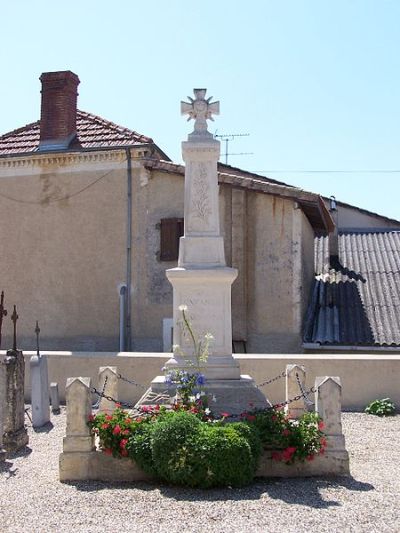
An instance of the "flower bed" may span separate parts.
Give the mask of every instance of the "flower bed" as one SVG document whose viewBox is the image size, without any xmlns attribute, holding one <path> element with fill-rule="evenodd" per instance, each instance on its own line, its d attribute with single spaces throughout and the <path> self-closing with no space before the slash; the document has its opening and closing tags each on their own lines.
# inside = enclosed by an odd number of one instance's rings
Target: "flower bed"
<svg viewBox="0 0 400 533">
<path fill-rule="evenodd" d="M 119 458 L 128 457 L 137 464 L 148 474 L 173 484 L 205 488 L 217 486 L 242 486 L 251 482 L 256 474 L 263 449 L 272 450 L 272 460 L 292 466 L 296 462 L 312 461 L 319 455 L 323 455 L 327 444 L 323 431 L 323 423 L 316 413 L 306 413 L 297 420 L 289 419 L 281 409 L 271 409 L 260 411 L 250 411 L 242 414 L 239 420 L 232 421 L 228 413 L 222 413 L 217 417 L 201 405 L 201 395 L 194 404 L 175 404 L 172 409 L 164 406 L 149 407 L 143 406 L 140 416 L 133 417 L 119 407 L 111 414 L 101 413 L 90 417 L 89 424 L 92 431 L 99 439 L 100 447 L 104 454 Z"/>
</svg>

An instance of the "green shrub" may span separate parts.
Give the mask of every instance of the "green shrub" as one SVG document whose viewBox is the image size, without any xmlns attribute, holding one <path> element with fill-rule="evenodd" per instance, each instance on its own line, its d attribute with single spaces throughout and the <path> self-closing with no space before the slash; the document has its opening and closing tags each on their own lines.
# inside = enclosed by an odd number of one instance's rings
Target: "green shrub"
<svg viewBox="0 0 400 533">
<path fill-rule="evenodd" d="M 396 410 L 395 406 L 393 402 L 389 397 L 384 399 L 378 399 L 372 402 L 366 407 L 365 412 L 369 414 L 380 416 L 392 416 L 395 414 Z"/>
<path fill-rule="evenodd" d="M 221 425 L 202 422 L 193 414 L 186 412 L 176 412 L 154 424 L 154 431 L 151 438 L 152 456 L 157 475 L 164 480 L 177 485 L 206 488 L 218 486 L 242 486 L 250 482 L 254 476 L 261 446 L 255 431 L 241 423 Z"/>
</svg>

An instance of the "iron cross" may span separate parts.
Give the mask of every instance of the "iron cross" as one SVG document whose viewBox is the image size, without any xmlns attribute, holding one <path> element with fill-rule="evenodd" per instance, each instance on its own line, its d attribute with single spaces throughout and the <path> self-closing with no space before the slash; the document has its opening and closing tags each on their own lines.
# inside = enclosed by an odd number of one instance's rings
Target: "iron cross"
<svg viewBox="0 0 400 533">
<path fill-rule="evenodd" d="M 11 317 L 14 327 L 13 340 L 13 350 L 16 351 L 17 349 L 16 333 L 16 329 L 17 321 L 19 317 L 16 311 L 16 305 L 14 305 L 13 313 Z"/>
<path fill-rule="evenodd" d="M 36 333 L 37 350 L 37 354 L 38 356 L 40 355 L 39 344 L 39 339 L 40 329 L 38 323 L 38 321 L 36 321 L 35 333 Z"/>
<path fill-rule="evenodd" d="M 3 317 L 7 316 L 7 311 L 4 307 L 4 291 L 1 292 L 0 305 L 0 348 L 1 350 L 2 335 L 2 331 Z"/>
</svg>

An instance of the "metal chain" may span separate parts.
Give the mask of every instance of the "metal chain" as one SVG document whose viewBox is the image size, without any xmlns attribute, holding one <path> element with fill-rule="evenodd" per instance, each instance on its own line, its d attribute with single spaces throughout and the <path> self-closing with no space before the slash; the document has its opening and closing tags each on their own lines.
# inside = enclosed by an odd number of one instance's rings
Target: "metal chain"
<svg viewBox="0 0 400 533">
<path fill-rule="evenodd" d="M 280 408 L 290 404 L 301 399 L 302 398 L 304 398 L 304 395 L 308 396 L 309 394 L 317 392 L 316 391 L 316 390 L 313 386 L 312 388 L 297 396 L 283 402 L 276 404 L 274 404 L 271 408 L 267 408 L 267 410 Z"/>
<path fill-rule="evenodd" d="M 286 377 L 287 376 L 286 371 L 283 371 L 282 373 L 275 377 L 267 380 L 257 385 L 257 388 L 260 388 L 270 384 L 281 379 Z"/>
<path fill-rule="evenodd" d="M 307 405 L 312 406 L 310 405 L 314 405 L 314 402 L 313 402 L 309 399 L 307 394 L 302 384 L 298 373 L 296 371 L 296 378 L 298 386 L 302 394 L 302 396 Z"/>
<path fill-rule="evenodd" d="M 117 375 L 118 379 L 122 380 L 132 385 L 144 389 L 142 390 L 147 390 L 148 388 L 148 387 L 138 383 L 123 376 L 120 373 Z"/>
<path fill-rule="evenodd" d="M 128 402 L 119 401 L 108 395 L 104 394 L 104 392 L 101 392 L 96 389 L 97 388 L 93 388 L 92 387 L 91 392 L 95 394 L 99 397 L 98 403 L 100 403 L 100 399 L 103 398 L 108 400 L 109 401 L 119 405 L 128 409 L 134 409 L 135 405 L 127 403 Z"/>
<path fill-rule="evenodd" d="M 99 396 L 96 402 L 92 405 L 92 409 L 98 409 L 100 404 L 101 398 L 102 396 L 99 395 Z M 102 392 L 101 394 L 104 395 L 106 387 L 106 385 L 108 380 L 108 376 L 105 376 L 105 380 L 103 386 Z"/>
</svg>

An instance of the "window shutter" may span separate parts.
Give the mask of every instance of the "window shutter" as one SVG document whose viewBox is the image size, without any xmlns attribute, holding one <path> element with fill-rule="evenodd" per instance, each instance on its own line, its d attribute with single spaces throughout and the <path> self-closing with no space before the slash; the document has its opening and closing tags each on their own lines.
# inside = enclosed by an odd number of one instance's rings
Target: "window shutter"
<svg viewBox="0 0 400 533">
<path fill-rule="evenodd" d="M 182 218 L 168 218 L 164 219 L 161 219 L 160 228 L 160 261 L 175 261 L 178 259 L 179 251 L 179 238 L 184 234 L 184 222 Z"/>
</svg>

